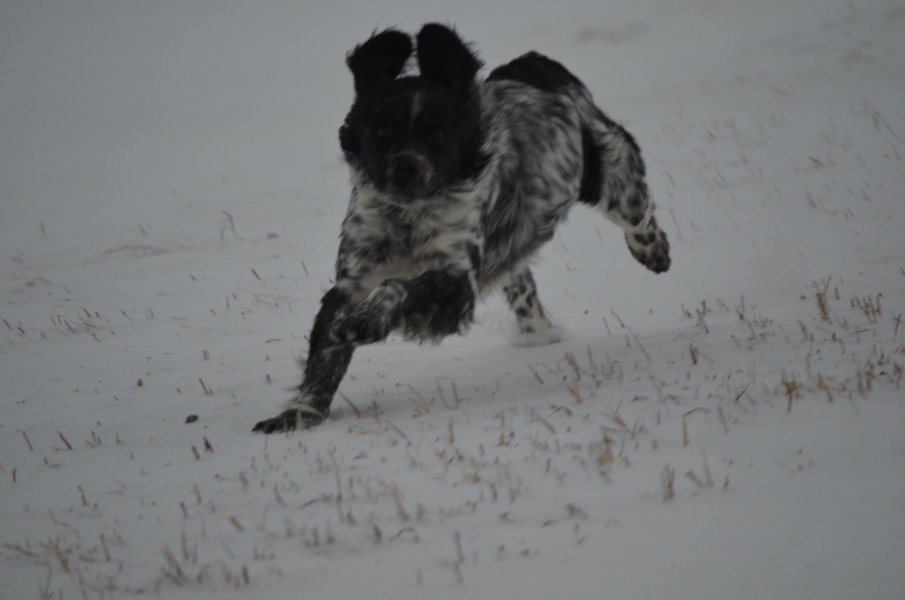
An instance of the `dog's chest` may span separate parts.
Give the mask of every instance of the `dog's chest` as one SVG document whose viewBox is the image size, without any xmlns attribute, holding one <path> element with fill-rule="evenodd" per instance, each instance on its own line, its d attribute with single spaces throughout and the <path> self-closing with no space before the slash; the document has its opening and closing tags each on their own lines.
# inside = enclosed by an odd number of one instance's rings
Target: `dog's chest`
<svg viewBox="0 0 905 600">
<path fill-rule="evenodd" d="M 458 199 L 425 202 L 416 207 L 400 207 L 359 195 L 351 216 L 344 225 L 343 237 L 347 239 L 347 246 L 358 248 L 356 259 L 371 262 L 367 267 L 352 269 L 362 274 L 360 285 L 364 292 L 372 289 L 389 278 L 410 279 L 430 270 L 451 267 L 469 268 L 469 249 L 478 246 L 480 213 L 478 208 Z"/>
<path fill-rule="evenodd" d="M 411 261 L 415 271 L 420 271 L 447 266 L 450 261 L 455 262 L 459 259 L 463 246 L 477 236 L 480 213 L 476 208 L 460 201 L 428 203 L 419 210 L 403 211 L 397 212 L 391 211 L 384 215 L 384 227 L 392 250 L 391 258 L 404 262 Z"/>
</svg>

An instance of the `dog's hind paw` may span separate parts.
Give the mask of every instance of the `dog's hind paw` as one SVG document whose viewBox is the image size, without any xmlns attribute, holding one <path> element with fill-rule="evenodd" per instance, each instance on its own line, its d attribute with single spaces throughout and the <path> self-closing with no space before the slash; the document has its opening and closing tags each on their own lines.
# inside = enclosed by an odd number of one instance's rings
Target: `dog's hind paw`
<svg viewBox="0 0 905 600">
<path fill-rule="evenodd" d="M 510 337 L 510 344 L 515 347 L 533 347 L 553 344 L 563 341 L 566 336 L 562 329 L 554 325 L 548 325 L 545 327 L 533 328 L 529 330 L 519 328 Z"/>
<path fill-rule="evenodd" d="M 626 233 L 625 238 L 632 256 L 647 268 L 655 273 L 661 273 L 667 271 L 672 263 L 669 254 L 670 246 L 665 233 L 655 225 L 650 231 L 634 233 Z"/>
</svg>

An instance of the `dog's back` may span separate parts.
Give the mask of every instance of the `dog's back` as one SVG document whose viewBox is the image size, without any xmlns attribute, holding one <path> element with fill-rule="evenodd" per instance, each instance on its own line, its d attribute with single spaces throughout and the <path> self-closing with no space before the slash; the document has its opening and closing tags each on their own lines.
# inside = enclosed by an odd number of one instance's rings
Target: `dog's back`
<svg viewBox="0 0 905 600">
<path fill-rule="evenodd" d="M 485 261 L 480 280 L 490 282 L 552 238 L 556 226 L 576 200 L 597 207 L 604 198 L 604 212 L 621 226 L 638 226 L 644 221 L 648 206 L 643 164 L 637 144 L 625 130 L 606 116 L 594 103 L 591 94 L 582 82 L 561 64 L 536 52 L 529 52 L 493 70 L 481 86 L 488 146 L 497 172 L 492 174 L 499 191 L 484 205 Z"/>
</svg>

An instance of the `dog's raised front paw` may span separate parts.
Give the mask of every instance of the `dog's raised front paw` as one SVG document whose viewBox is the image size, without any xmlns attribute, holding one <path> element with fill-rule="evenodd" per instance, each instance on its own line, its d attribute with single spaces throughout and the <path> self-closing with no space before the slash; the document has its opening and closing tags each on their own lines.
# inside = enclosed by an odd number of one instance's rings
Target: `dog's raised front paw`
<svg viewBox="0 0 905 600">
<path fill-rule="evenodd" d="M 352 314 L 334 324 L 330 332 L 331 337 L 336 341 L 341 343 L 364 344 L 374 343 L 385 339 L 389 333 L 389 328 L 382 318 L 374 311 L 367 311 L 361 310 Z"/>
</svg>

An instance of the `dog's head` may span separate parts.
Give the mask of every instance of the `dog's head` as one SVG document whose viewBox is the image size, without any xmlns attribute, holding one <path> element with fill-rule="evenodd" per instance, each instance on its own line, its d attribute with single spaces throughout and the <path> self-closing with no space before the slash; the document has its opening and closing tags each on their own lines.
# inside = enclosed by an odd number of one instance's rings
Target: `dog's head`
<svg viewBox="0 0 905 600">
<path fill-rule="evenodd" d="M 411 37 L 397 30 L 385 30 L 354 49 L 347 57 L 347 63 L 354 77 L 356 98 L 340 132 L 340 142 L 346 159 L 354 169 L 380 191 L 401 201 L 429 198 L 467 182 L 479 173 L 486 161 L 482 154 L 483 138 L 475 78 L 481 63 L 454 31 L 442 25 L 428 24 L 417 34 L 417 59 L 421 75 L 398 77 L 413 50 Z"/>
</svg>

